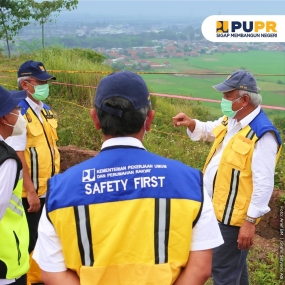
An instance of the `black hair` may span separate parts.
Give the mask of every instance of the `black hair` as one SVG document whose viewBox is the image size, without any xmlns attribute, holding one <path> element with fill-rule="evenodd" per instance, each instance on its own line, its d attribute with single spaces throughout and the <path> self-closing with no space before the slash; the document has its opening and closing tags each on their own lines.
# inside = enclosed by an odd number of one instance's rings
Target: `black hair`
<svg viewBox="0 0 285 285">
<path fill-rule="evenodd" d="M 102 110 L 95 106 L 97 115 L 103 134 L 110 135 L 115 137 L 122 136 L 126 136 L 138 133 L 141 129 L 144 123 L 148 113 L 151 108 L 151 104 L 148 105 L 138 110 L 135 110 L 131 102 L 125 98 L 119 97 L 112 97 L 104 101 L 104 105 L 123 111 L 122 117 L 117 116 L 106 112 Z"/>
</svg>

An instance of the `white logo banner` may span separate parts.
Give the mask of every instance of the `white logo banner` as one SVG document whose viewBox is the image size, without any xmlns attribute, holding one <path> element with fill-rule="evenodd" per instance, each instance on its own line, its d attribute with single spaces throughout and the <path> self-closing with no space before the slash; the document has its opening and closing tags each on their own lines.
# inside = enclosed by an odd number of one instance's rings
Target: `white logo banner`
<svg viewBox="0 0 285 285">
<path fill-rule="evenodd" d="M 212 42 L 285 42 L 285 15 L 215 15 L 207 17 L 203 22 L 201 29 L 204 37 L 208 40 Z"/>
</svg>

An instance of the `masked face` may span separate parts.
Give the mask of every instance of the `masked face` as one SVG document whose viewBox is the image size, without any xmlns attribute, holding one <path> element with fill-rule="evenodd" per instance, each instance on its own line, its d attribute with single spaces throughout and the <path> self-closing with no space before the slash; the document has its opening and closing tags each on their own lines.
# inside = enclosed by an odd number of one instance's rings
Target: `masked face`
<svg viewBox="0 0 285 285">
<path fill-rule="evenodd" d="M 239 110 L 235 111 L 232 110 L 232 106 L 235 101 L 237 101 L 243 97 L 240 97 L 232 101 L 222 98 L 221 105 L 221 109 L 223 114 L 228 117 L 231 118 L 232 118 L 236 115 L 238 111 L 239 111 L 243 108 L 242 106 Z"/>
<path fill-rule="evenodd" d="M 24 118 L 21 114 L 9 113 L 11 114 L 18 117 L 16 122 L 15 125 L 6 124 L 9 126 L 13 127 L 13 131 L 11 135 L 11 136 L 15 136 L 22 135 L 24 131 L 26 128 L 26 124 L 27 124 L 25 119 Z"/>
<path fill-rule="evenodd" d="M 49 84 L 33 85 L 29 82 L 27 80 L 27 84 L 28 83 L 34 87 L 35 92 L 33 94 L 29 92 L 34 99 L 37 100 L 46 100 L 49 95 Z"/>
</svg>

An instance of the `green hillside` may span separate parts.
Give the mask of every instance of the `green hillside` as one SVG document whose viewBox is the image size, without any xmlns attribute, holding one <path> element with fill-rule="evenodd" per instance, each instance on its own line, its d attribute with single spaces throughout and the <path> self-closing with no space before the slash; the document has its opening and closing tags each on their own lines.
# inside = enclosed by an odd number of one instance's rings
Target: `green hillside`
<svg viewBox="0 0 285 285">
<path fill-rule="evenodd" d="M 171 64 L 171 68 L 156 69 L 150 71 L 159 73 L 166 72 L 189 73 L 199 73 L 196 75 L 175 74 L 177 75 L 158 74 L 142 75 L 153 92 L 182 95 L 210 99 L 221 99 L 221 94 L 217 93 L 211 86 L 221 82 L 227 77 L 223 74 L 229 74 L 238 69 L 246 69 L 255 75 L 261 90 L 261 94 L 263 99 L 262 103 L 266 105 L 281 106 L 285 107 L 285 53 L 276 51 L 254 51 L 252 50 L 247 52 L 202 54 L 198 57 L 158 59 L 150 59 L 153 61 L 161 63 L 168 62 Z M 219 110 L 219 104 L 213 103 L 202 103 L 203 106 L 207 106 L 213 114 L 218 114 Z M 264 110 L 271 116 L 282 115 L 283 111 L 270 111 Z M 221 73 L 224 75 L 208 75 L 206 74 Z M 205 76 L 200 74 L 205 72 Z"/>
</svg>

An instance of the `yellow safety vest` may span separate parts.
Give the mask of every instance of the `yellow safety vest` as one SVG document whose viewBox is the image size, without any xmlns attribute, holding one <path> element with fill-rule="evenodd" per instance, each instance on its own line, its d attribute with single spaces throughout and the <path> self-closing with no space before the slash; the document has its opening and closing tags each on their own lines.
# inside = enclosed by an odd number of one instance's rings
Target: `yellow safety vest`
<svg viewBox="0 0 285 285">
<path fill-rule="evenodd" d="M 201 206 L 201 202 L 181 199 L 170 199 L 170 217 L 159 216 L 159 207 L 154 199 L 138 199 L 132 200 L 84 206 L 64 208 L 50 212 L 49 216 L 56 229 L 61 241 L 66 267 L 76 271 L 80 279 L 80 284 L 89 285 L 119 284 L 124 285 L 142 285 L 146 284 L 153 285 L 172 285 L 187 262 L 192 238 L 192 224 L 197 217 Z M 165 236 L 169 235 L 168 246 L 159 243 L 159 235 L 155 228 L 160 218 L 169 222 L 169 228 Z M 93 248 L 89 247 L 91 237 Z M 139 212 L 135 209 L 145 209 Z M 165 232 L 161 232 L 162 237 Z"/>
<path fill-rule="evenodd" d="M 24 116 L 27 122 L 27 145 L 24 153 L 31 179 L 37 192 L 38 196 L 42 196 L 47 191 L 47 180 L 55 174 L 59 173 L 60 167 L 60 155 L 56 143 L 58 139 L 56 130 L 57 128 L 57 121 L 54 117 L 52 111 L 44 107 L 41 112 L 43 122 L 42 124 L 32 109 L 28 108 L 25 113 Z M 25 188 L 23 188 L 23 197 L 28 197 Z"/>
<path fill-rule="evenodd" d="M 20 171 L 22 168 L 21 163 L 14 150 L 3 142 L 1 142 L 1 155 L 0 164 L 4 162 L 6 159 L 15 158 L 18 163 L 18 167 L 15 184 L 16 185 L 12 193 L 8 206 L 4 215 L 0 222 L 0 279 L 12 279 L 17 278 L 23 275 L 28 271 L 29 265 L 29 255 L 28 251 L 29 237 L 29 231 L 24 209 L 23 209 L 21 196 L 22 194 L 22 186 L 23 182 L 22 175 Z"/>
<path fill-rule="evenodd" d="M 117 147 L 103 149 L 97 156 L 71 168 L 62 174 L 56 175 L 49 180 L 48 197 L 46 203 L 48 217 L 54 226 L 61 243 L 66 267 L 77 272 L 80 279 L 80 283 L 84 285 L 107 285 L 111 284 L 122 285 L 172 285 L 182 269 L 187 264 L 192 238 L 192 229 L 199 218 L 203 201 L 203 185 L 201 172 L 176 161 L 163 158 L 136 147 Z"/>
<path fill-rule="evenodd" d="M 241 226 L 245 220 L 251 197 L 253 190 L 251 163 L 255 144 L 258 140 L 260 138 L 258 133 L 257 133 L 248 125 L 231 138 L 224 150 L 220 161 L 218 167 L 214 182 L 212 200 L 217 220 L 224 224 L 235 226 Z M 227 117 L 224 117 L 222 123 L 212 131 L 216 138 L 206 160 L 203 171 L 204 173 L 207 166 L 219 145 L 223 140 L 227 132 L 227 126 L 228 122 Z M 279 147 L 276 156 L 276 163 L 281 151 L 281 145 L 279 142 Z M 266 131 L 262 131 L 258 130 L 263 135 Z M 260 219 L 257 219 L 256 225 L 258 223 Z M 270 131 L 274 131 L 273 127 Z"/>
</svg>

